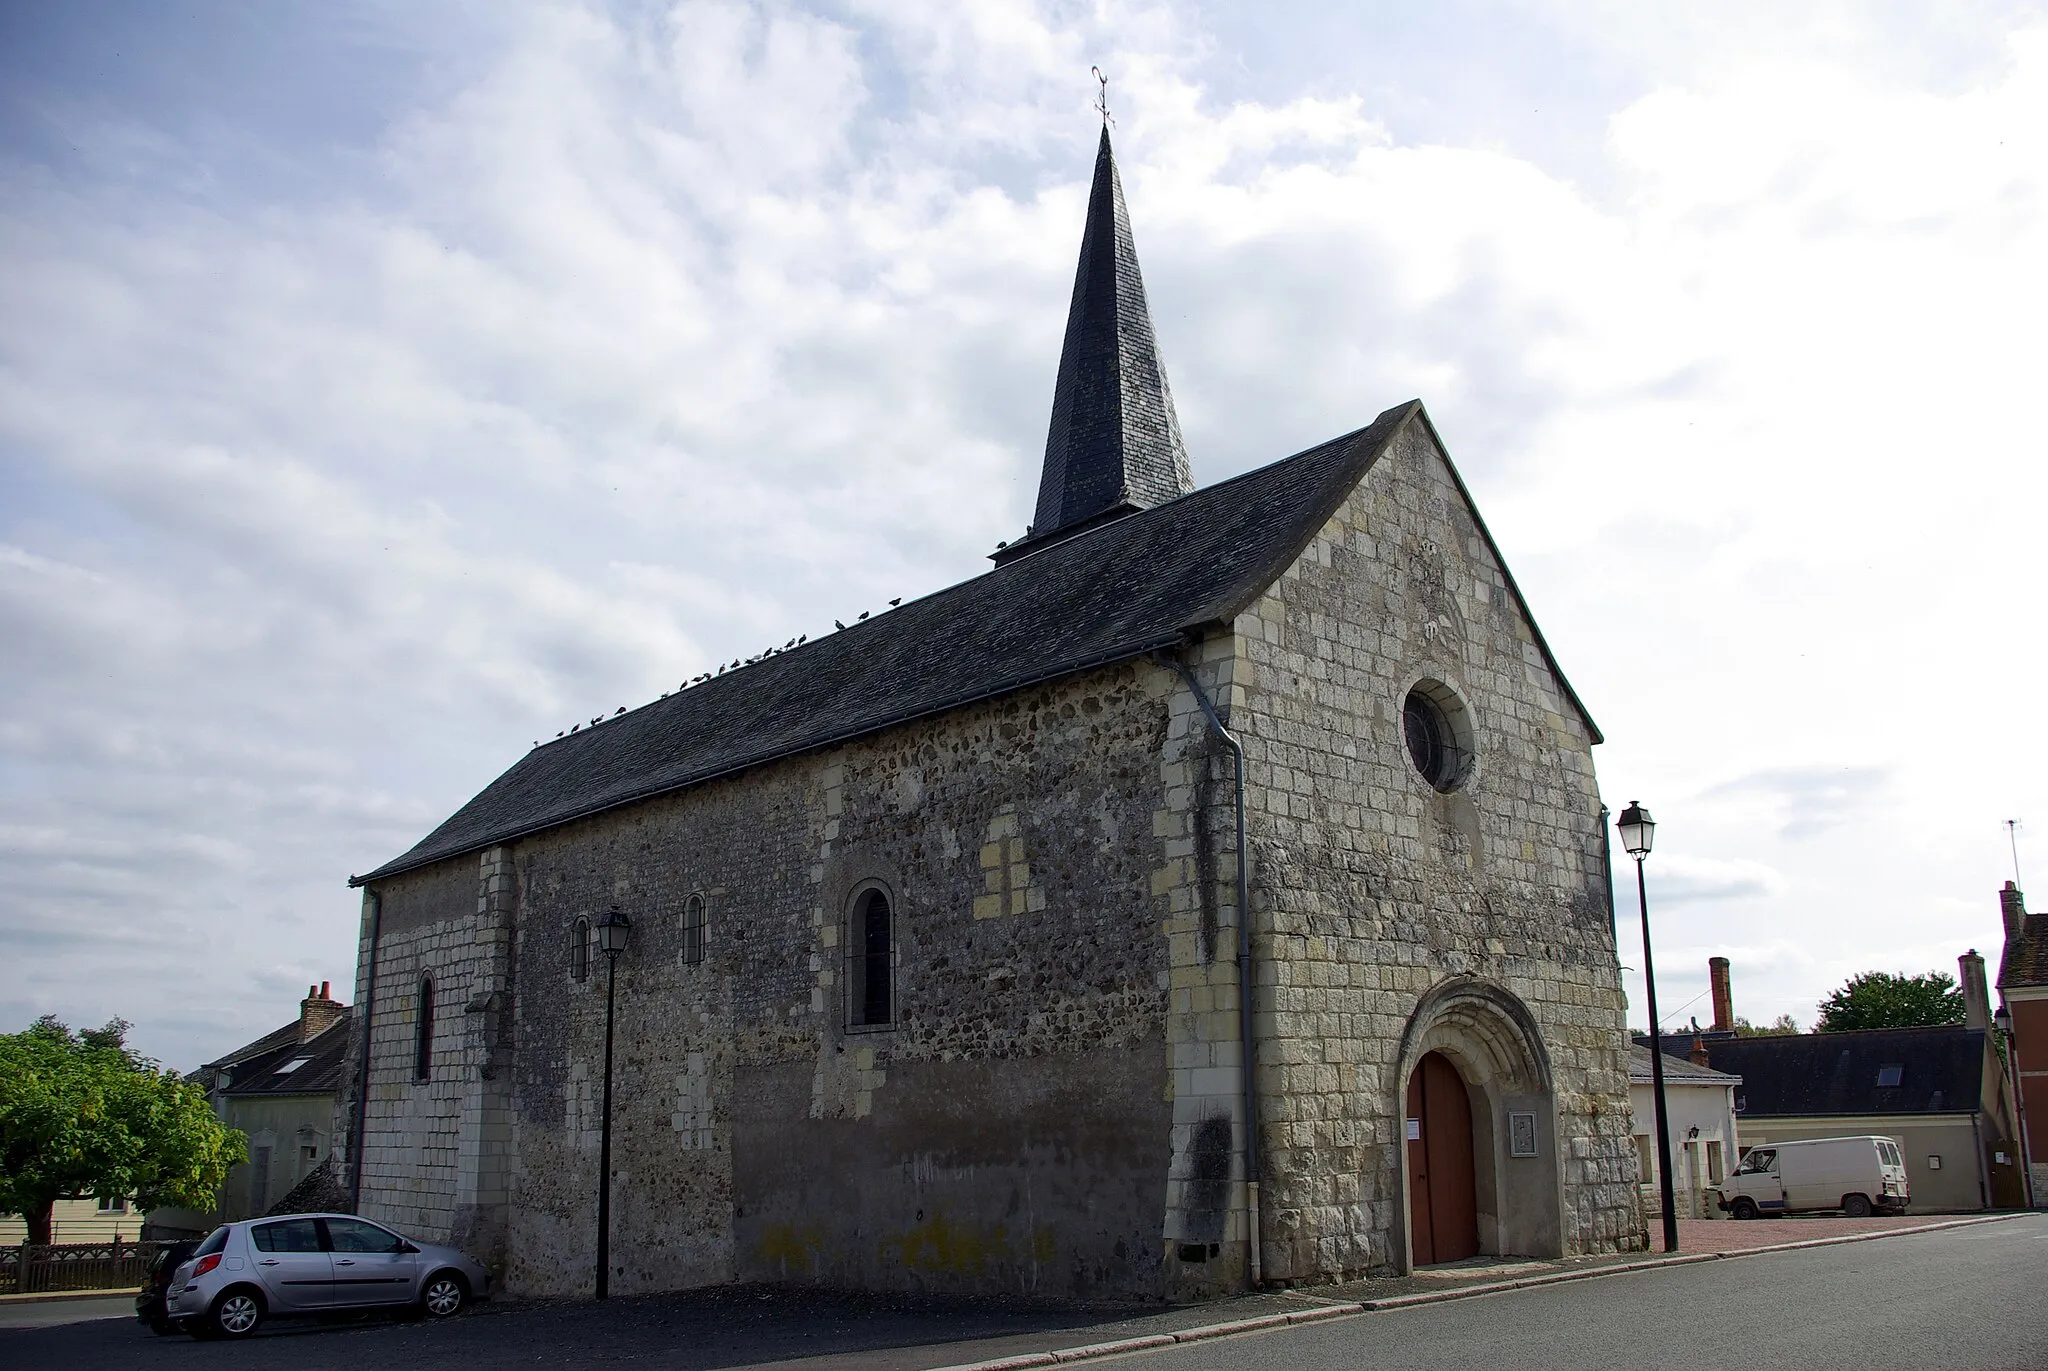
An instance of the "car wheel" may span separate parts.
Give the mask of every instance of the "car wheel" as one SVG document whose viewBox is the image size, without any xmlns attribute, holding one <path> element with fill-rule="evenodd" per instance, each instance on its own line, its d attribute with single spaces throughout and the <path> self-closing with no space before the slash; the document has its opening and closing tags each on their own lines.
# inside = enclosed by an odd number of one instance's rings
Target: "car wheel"
<svg viewBox="0 0 2048 1371">
<path fill-rule="evenodd" d="M 210 1335 L 225 1338 L 243 1338 L 252 1335 L 263 1320 L 265 1311 L 260 1297 L 252 1288 L 235 1287 L 222 1294 L 215 1302 L 206 1318 L 205 1328 Z"/>
<path fill-rule="evenodd" d="M 1732 1203 L 1730 1212 L 1735 1220 L 1754 1220 L 1758 1214 L 1757 1207 L 1749 1197 L 1739 1197 Z"/>
<path fill-rule="evenodd" d="M 1846 1217 L 1857 1218 L 1866 1218 L 1872 1214 L 1872 1204 L 1867 1196 L 1860 1194 L 1853 1194 L 1843 1197 L 1842 1210 Z"/>
<path fill-rule="evenodd" d="M 419 1304 L 422 1311 L 433 1318 L 442 1319 L 452 1317 L 460 1312 L 467 1301 L 468 1294 L 466 1286 L 459 1276 L 451 1272 L 439 1272 L 428 1279 L 421 1292 Z"/>
</svg>

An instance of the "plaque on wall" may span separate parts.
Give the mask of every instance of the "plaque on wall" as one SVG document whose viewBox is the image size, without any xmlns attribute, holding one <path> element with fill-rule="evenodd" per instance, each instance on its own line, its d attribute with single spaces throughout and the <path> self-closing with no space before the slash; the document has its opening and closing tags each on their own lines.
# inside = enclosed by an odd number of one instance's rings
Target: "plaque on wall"
<svg viewBox="0 0 2048 1371">
<path fill-rule="evenodd" d="M 1511 1112 L 1509 1116 L 1510 1156 L 1518 1158 L 1532 1158 L 1538 1156 L 1536 1117 L 1534 1113 Z"/>
</svg>

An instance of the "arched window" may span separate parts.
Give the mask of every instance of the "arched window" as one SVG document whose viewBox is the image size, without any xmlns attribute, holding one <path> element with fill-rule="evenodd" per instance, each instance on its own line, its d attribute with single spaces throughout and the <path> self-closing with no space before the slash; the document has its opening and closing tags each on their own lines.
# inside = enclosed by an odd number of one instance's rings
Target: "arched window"
<svg viewBox="0 0 2048 1371">
<path fill-rule="evenodd" d="M 415 1081 L 425 1082 L 431 1079 L 434 1027 L 434 985 L 430 976 L 423 976 L 420 983 L 416 1021 L 415 1064 Z"/>
<path fill-rule="evenodd" d="M 850 1016 L 854 1026 L 886 1025 L 894 1021 L 892 912 L 886 892 L 872 887 L 856 897 L 848 932 Z"/>
<path fill-rule="evenodd" d="M 692 894 L 686 901 L 682 916 L 682 958 L 685 963 L 701 963 L 705 955 L 706 929 L 706 903 L 702 895 Z"/>
<path fill-rule="evenodd" d="M 572 979 L 580 984 L 587 979 L 590 967 L 592 932 L 590 920 L 580 917 L 573 923 L 569 963 Z"/>
</svg>

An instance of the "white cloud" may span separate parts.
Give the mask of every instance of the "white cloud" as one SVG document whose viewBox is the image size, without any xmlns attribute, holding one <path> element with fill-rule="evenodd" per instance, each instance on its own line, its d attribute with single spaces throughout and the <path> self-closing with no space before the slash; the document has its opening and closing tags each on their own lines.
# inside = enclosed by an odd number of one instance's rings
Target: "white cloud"
<svg viewBox="0 0 2048 1371">
<path fill-rule="evenodd" d="M 1995 941 L 2002 819 L 2039 797 L 2048 734 L 2014 696 L 2042 665 L 2018 612 L 2036 579 L 2024 513 L 2045 493 L 2025 455 L 2047 303 L 2042 231 L 2048 31 L 1982 12 L 1908 61 L 1876 19 L 1837 9 L 1801 17 L 1763 57 L 1689 21 L 1518 10 L 1517 22 L 1584 67 L 1583 91 L 1620 66 L 1642 74 L 1631 92 L 1533 140 L 1597 177 L 1567 174 L 1533 152 L 1519 113 L 1474 104 L 1430 132 L 1424 75 L 1402 78 L 1309 52 L 1255 92 L 1231 66 L 1230 22 L 1163 7 L 690 5 L 619 16 L 569 4 L 495 10 L 489 43 L 380 16 L 393 67 L 439 74 L 377 87 L 375 118 L 354 111 L 333 149 L 291 124 L 215 144 L 188 109 L 68 94 L 41 98 L 74 154 L 23 134 L 0 145 L 0 842 L 14 862 L 0 941 L 44 949 L 0 995 L 0 1011 L 140 1023 L 148 1046 L 193 1061 L 287 1015 L 298 984 L 347 979 L 353 962 L 354 897 L 341 885 L 410 845 L 530 741 L 698 671 L 973 572 L 1024 523 L 1035 476 L 1092 149 L 1090 61 L 1112 73 L 1116 138 L 1160 330 L 1200 480 L 1213 480 L 1360 424 L 1419 393 L 1441 426 L 1609 744 L 1600 756 L 1611 796 L 1640 794 L 1660 814 L 1651 864 L 1669 1004 L 1716 947 L 1737 948 L 1743 1013 L 1810 1015 L 1811 1002 L 1850 970 Z M 272 192 L 221 149 L 263 149 L 256 164 L 301 166 Z"/>
</svg>

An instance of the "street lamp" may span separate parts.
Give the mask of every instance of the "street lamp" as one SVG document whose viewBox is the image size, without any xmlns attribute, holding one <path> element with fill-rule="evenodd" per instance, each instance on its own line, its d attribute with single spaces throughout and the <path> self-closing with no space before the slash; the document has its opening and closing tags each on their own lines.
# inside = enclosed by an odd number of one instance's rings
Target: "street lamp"
<svg viewBox="0 0 2048 1371">
<path fill-rule="evenodd" d="M 609 1220 L 612 1095 L 612 1074 L 616 969 L 619 957 L 626 949 L 631 927 L 630 920 L 614 905 L 595 929 L 599 945 L 607 960 L 607 992 L 601 1122 L 600 1185 L 598 1199 L 595 1298 L 602 1300 L 608 1297 Z"/>
<path fill-rule="evenodd" d="M 1655 825 L 1650 813 L 1633 800 L 1619 815 L 1617 824 L 1625 851 L 1636 860 L 1644 951 L 1644 969 L 1650 1025 L 1653 1089 L 1664 1242 L 1666 1253 L 1676 1253 L 1679 1247 L 1670 1147 L 1667 1104 L 1647 902 L 1644 862 L 1652 847 Z"/>
</svg>

